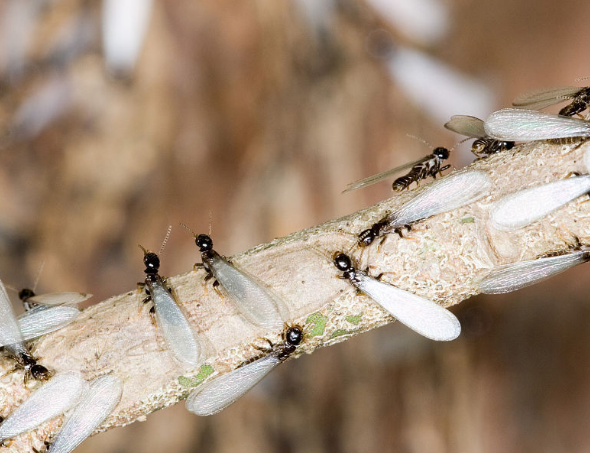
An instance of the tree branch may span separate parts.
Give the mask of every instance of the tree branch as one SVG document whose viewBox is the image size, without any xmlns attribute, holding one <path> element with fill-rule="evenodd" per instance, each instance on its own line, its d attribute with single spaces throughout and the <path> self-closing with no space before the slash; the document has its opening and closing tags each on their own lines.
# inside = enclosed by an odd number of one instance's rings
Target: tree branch
<svg viewBox="0 0 590 453">
<path fill-rule="evenodd" d="M 290 321 L 303 324 L 306 335 L 295 356 L 339 342 L 393 321 L 385 311 L 342 279 L 331 261 L 335 251 L 349 252 L 361 268 L 368 266 L 373 275 L 385 272 L 383 280 L 449 307 L 478 293 L 477 281 L 493 266 L 532 258 L 550 251 L 565 248 L 576 236 L 586 243 L 590 240 L 590 208 L 585 197 L 575 201 L 539 222 L 521 230 L 509 233 L 494 230 L 486 221 L 491 203 L 501 196 L 523 188 L 564 178 L 571 172 L 587 173 L 581 156 L 590 146 L 558 145 L 534 142 L 474 163 L 471 168 L 487 171 L 494 185 L 490 195 L 471 205 L 419 222 L 403 240 L 393 234 L 367 248 L 356 247 L 357 234 L 414 196 L 417 190 L 402 193 L 362 211 L 273 241 L 232 257 L 232 262 L 259 280 L 285 301 L 290 311 Z M 216 292 L 202 269 L 170 278 L 168 282 L 192 323 L 204 349 L 203 366 L 185 374 L 174 361 L 143 303 L 144 294 L 135 290 L 109 299 L 85 310 L 75 323 L 37 341 L 32 348 L 44 365 L 57 371 L 80 370 L 87 380 L 111 371 L 124 381 L 123 397 L 118 407 L 98 432 L 144 419 L 151 412 L 175 404 L 212 373 L 226 373 L 260 352 L 255 347 L 263 336 L 274 342 L 279 340 L 281 331 L 259 331 L 243 320 L 231 303 Z M 23 386 L 23 371 L 12 371 L 14 362 L 3 357 L 0 361 L 0 389 L 1 415 L 7 417 L 32 391 Z M 0 451 L 33 451 L 56 434 L 62 422 L 58 419 L 8 442 Z"/>
</svg>

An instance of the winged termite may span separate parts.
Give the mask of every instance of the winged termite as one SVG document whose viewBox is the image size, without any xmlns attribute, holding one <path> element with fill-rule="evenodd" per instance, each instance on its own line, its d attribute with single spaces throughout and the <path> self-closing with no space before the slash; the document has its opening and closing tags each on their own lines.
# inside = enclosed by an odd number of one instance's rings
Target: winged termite
<svg viewBox="0 0 590 453">
<path fill-rule="evenodd" d="M 472 153 L 480 159 L 499 152 L 512 149 L 514 146 L 514 141 L 501 141 L 488 136 L 484 128 L 484 121 L 476 117 L 465 115 L 455 115 L 443 126 L 447 129 L 465 136 L 476 139 L 472 144 Z"/>
<path fill-rule="evenodd" d="M 450 167 L 450 165 L 443 166 L 444 161 L 449 158 L 450 151 L 443 147 L 437 147 L 429 154 L 418 160 L 368 177 L 349 184 L 343 193 L 349 192 L 366 187 L 381 181 L 399 172 L 411 167 L 411 170 L 405 175 L 398 178 L 393 182 L 392 187 L 393 191 L 401 191 L 408 188 L 414 182 L 417 184 L 422 180 L 430 176 L 434 178 Z"/>
<path fill-rule="evenodd" d="M 572 116 L 578 114 L 587 109 L 590 103 L 590 87 L 584 87 L 564 86 L 562 87 L 554 87 L 541 89 L 519 95 L 513 100 L 512 105 L 516 107 L 534 110 L 540 110 L 552 105 L 567 101 L 571 101 L 571 103 L 564 107 L 559 111 L 559 115 L 566 116 Z"/>
</svg>

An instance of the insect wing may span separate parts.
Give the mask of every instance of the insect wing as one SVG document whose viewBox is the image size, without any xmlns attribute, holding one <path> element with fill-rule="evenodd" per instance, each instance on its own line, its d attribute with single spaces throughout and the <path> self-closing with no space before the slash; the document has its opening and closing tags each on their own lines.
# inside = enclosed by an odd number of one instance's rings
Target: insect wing
<svg viewBox="0 0 590 453">
<path fill-rule="evenodd" d="M 414 166 L 427 160 L 432 156 L 428 155 L 417 160 L 374 175 L 368 177 L 354 182 L 347 185 L 347 188 L 341 193 L 346 193 L 366 187 L 377 183 L 389 177 L 394 174 Z"/>
<path fill-rule="evenodd" d="M 250 322 L 259 326 L 271 329 L 278 328 L 283 325 L 283 319 L 279 305 L 281 302 L 271 295 L 259 284 L 218 255 L 211 260 L 211 265 L 213 269 L 215 278 L 234 300 L 238 309 L 245 318 Z M 283 307 L 282 311 L 287 311 Z"/>
<path fill-rule="evenodd" d="M 524 227 L 542 218 L 571 201 L 590 191 L 590 175 L 574 177 L 522 190 L 506 196 L 497 201 L 491 210 L 491 217 L 492 223 L 496 229 L 508 231 Z"/>
<path fill-rule="evenodd" d="M 190 394 L 186 402 L 186 408 L 191 412 L 201 416 L 211 415 L 219 412 L 233 403 L 259 382 L 275 367 L 280 363 L 279 359 L 273 355 L 268 355 L 262 358 L 236 369 L 231 372 L 215 378 Z"/>
<path fill-rule="evenodd" d="M 36 304 L 47 305 L 71 305 L 80 303 L 88 299 L 94 295 L 89 294 L 74 292 L 57 292 L 55 293 L 49 293 L 37 295 L 30 297 L 26 302 L 31 302 Z"/>
<path fill-rule="evenodd" d="M 359 280 L 356 284 L 360 290 L 380 305 L 400 322 L 420 334 L 430 339 L 438 341 L 449 341 L 457 338 L 461 331 L 461 326 L 457 318 L 448 310 L 430 300 L 393 286 L 357 272 L 357 276 Z"/>
<path fill-rule="evenodd" d="M 537 111 L 533 110 L 525 110 L 512 108 L 508 108 L 494 112 L 489 116 L 484 125 L 486 134 L 494 138 L 505 141 L 528 141 L 587 136 L 590 135 L 590 123 L 585 121 Z"/>
<path fill-rule="evenodd" d="M 4 285 L 0 281 L 0 345 L 7 347 L 13 355 L 17 355 L 27 353 L 21 332 L 12 308 L 12 306 Z"/>
<path fill-rule="evenodd" d="M 434 182 L 423 192 L 411 200 L 390 216 L 389 222 L 394 226 L 403 226 L 431 216 L 452 210 L 471 203 L 485 196 L 491 188 L 491 181 L 485 172 L 479 171 L 468 171 L 455 174 Z"/>
<path fill-rule="evenodd" d="M 473 138 L 481 138 L 486 136 L 483 120 L 476 117 L 465 115 L 455 115 L 443 126 L 447 129 L 462 135 Z"/>
<path fill-rule="evenodd" d="M 52 377 L 50 381 L 43 385 L 19 406 L 0 426 L 0 442 L 35 428 L 41 424 L 54 418 L 64 413 L 74 406 L 87 386 L 79 373 L 75 372 L 59 373 Z"/>
<path fill-rule="evenodd" d="M 529 286 L 553 276 L 588 260 L 587 252 L 579 251 L 558 256 L 542 258 L 510 264 L 500 266 L 495 268 L 484 278 L 480 284 L 480 292 L 487 294 L 498 294 L 511 292 Z"/>
<path fill-rule="evenodd" d="M 566 86 L 564 87 L 557 87 L 541 89 L 519 95 L 513 100 L 512 105 L 516 107 L 525 107 L 532 110 L 539 110 L 544 108 L 567 100 L 573 98 L 583 87 L 578 87 Z"/>
<path fill-rule="evenodd" d="M 122 383 L 116 376 L 110 375 L 104 375 L 97 378 L 92 381 L 88 390 L 83 393 L 78 403 L 66 421 L 50 448 L 50 453 L 67 453 L 72 451 L 86 439 L 110 414 L 118 404 L 121 398 L 122 392 Z"/>
<path fill-rule="evenodd" d="M 173 353 L 177 360 L 189 366 L 193 367 L 197 365 L 200 353 L 198 344 L 192 329 L 186 318 L 170 293 L 162 284 L 155 284 L 150 288 L 154 303 L 158 324 L 162 331 L 166 344 Z"/>
<path fill-rule="evenodd" d="M 74 321 L 81 312 L 77 308 L 69 306 L 59 306 L 53 307 L 43 306 L 39 306 L 24 313 L 17 318 L 22 335 L 25 341 L 41 336 L 60 329 Z"/>
</svg>

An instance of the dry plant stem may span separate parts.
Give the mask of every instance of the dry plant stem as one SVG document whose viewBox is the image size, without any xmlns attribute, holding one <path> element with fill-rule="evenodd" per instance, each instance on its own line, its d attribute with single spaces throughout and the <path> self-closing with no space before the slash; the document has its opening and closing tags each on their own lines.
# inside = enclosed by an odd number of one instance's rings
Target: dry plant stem
<svg viewBox="0 0 590 453">
<path fill-rule="evenodd" d="M 577 236 L 582 242 L 590 243 L 590 206 L 585 195 L 537 223 L 513 233 L 494 231 L 487 220 L 490 204 L 501 196 L 523 188 L 564 178 L 571 172 L 587 173 L 582 161 L 583 154 L 590 145 L 557 145 L 531 143 L 471 164 L 471 168 L 487 171 L 493 183 L 492 193 L 475 204 L 419 222 L 403 240 L 392 234 L 366 248 L 356 247 L 356 235 L 426 187 L 403 193 L 367 209 L 328 223 L 278 239 L 232 257 L 231 261 L 284 299 L 290 311 L 289 321 L 304 324 L 306 336 L 297 354 L 313 352 L 317 348 L 333 344 L 393 321 L 388 314 L 342 279 L 332 262 L 333 252 L 349 252 L 362 268 L 369 266 L 373 276 L 384 272 L 383 280 L 447 306 L 456 304 L 478 293 L 477 282 L 492 266 L 528 259 L 567 246 Z M 145 419 L 147 414 L 179 402 L 205 377 L 230 371 L 246 360 L 261 353 L 256 347 L 262 336 L 274 342 L 279 340 L 281 332 L 258 330 L 243 320 L 230 301 L 213 289 L 211 280 L 205 282 L 205 271 L 197 270 L 167 279 L 204 346 L 203 365 L 197 369 L 183 372 L 166 349 L 163 338 L 149 316 L 149 307 L 142 304 L 144 294 L 136 290 L 109 299 L 85 310 L 75 323 L 38 341 L 33 347 L 34 353 L 43 358 L 43 364 L 57 371 L 80 370 L 87 380 L 108 372 L 116 373 L 124 383 L 123 400 L 99 431 Z M 0 414 L 6 417 L 33 390 L 23 387 L 23 371 L 12 371 L 13 361 L 3 358 L 0 362 Z M 62 422 L 59 418 L 6 444 L 0 451 L 30 451 L 55 435 Z"/>
</svg>

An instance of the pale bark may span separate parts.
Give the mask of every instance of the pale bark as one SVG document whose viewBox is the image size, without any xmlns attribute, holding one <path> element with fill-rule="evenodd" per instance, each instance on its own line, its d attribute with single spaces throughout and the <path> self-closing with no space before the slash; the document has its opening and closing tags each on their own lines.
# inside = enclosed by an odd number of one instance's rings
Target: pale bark
<svg viewBox="0 0 590 453">
<path fill-rule="evenodd" d="M 587 144 L 577 147 L 534 143 L 473 163 L 472 168 L 487 171 L 493 183 L 492 192 L 477 203 L 419 222 L 404 239 L 393 234 L 367 248 L 356 247 L 357 234 L 414 196 L 418 190 L 405 192 L 360 212 L 273 241 L 232 257 L 233 264 L 256 278 L 283 299 L 289 310 L 288 321 L 304 325 L 306 335 L 296 355 L 313 352 L 317 348 L 337 343 L 358 334 L 394 321 L 388 314 L 342 279 L 331 261 L 336 251 L 348 252 L 362 269 L 368 266 L 373 275 L 384 273 L 383 280 L 449 307 L 478 293 L 478 281 L 495 265 L 530 259 L 547 252 L 565 248 L 578 237 L 582 243 L 590 242 L 590 207 L 586 195 L 529 227 L 509 233 L 494 230 L 487 220 L 490 204 L 503 195 L 523 188 L 564 178 L 571 172 L 588 173 L 581 160 Z M 88 380 L 111 371 L 124 382 L 123 398 L 117 409 L 99 431 L 144 419 L 149 413 L 180 402 L 207 372 L 226 373 L 261 352 L 256 348 L 262 337 L 277 343 L 282 332 L 257 330 L 241 318 L 231 302 L 216 292 L 202 269 L 169 278 L 168 283 L 173 289 L 179 303 L 186 311 L 204 350 L 202 367 L 184 373 L 166 349 L 161 335 L 149 316 L 149 306 L 142 304 L 144 294 L 135 289 L 87 308 L 75 323 L 36 342 L 32 349 L 46 367 L 57 371 L 80 370 Z M 22 371 L 12 371 L 13 361 L 4 357 L 0 361 L 0 415 L 6 417 L 35 387 L 24 388 Z M 10 441 L 0 451 L 32 451 L 32 447 L 39 448 L 57 432 L 62 421 L 56 420 Z"/>
</svg>

